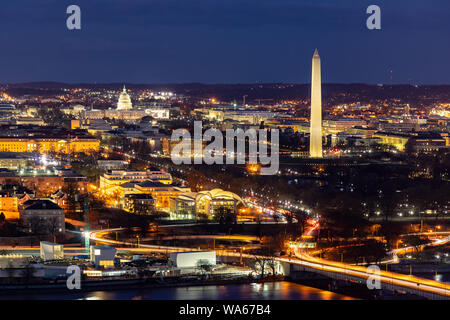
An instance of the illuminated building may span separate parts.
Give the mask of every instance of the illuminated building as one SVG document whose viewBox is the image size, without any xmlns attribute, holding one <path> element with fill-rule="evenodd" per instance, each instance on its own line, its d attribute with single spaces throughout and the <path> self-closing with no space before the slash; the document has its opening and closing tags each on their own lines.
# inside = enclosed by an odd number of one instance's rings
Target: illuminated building
<svg viewBox="0 0 450 320">
<path fill-rule="evenodd" d="M 99 133 L 102 134 L 113 129 L 113 126 L 107 122 L 103 119 L 86 119 L 82 125 L 81 123 L 81 128 L 86 129 L 90 134 L 94 135 Z"/>
<path fill-rule="evenodd" d="M 19 254 L 8 254 L 6 255 L 0 255 L 0 269 L 13 268 L 21 269 L 30 264 L 30 256 L 27 256 Z M 21 277 L 22 275 L 20 274 L 18 275 L 13 275 L 16 277 Z"/>
<path fill-rule="evenodd" d="M 114 260 L 117 250 L 114 248 L 110 246 L 106 245 L 97 245 L 93 246 L 90 246 L 90 260 L 97 268 L 99 267 L 110 268 L 114 267 Z"/>
<path fill-rule="evenodd" d="M 87 132 L 78 130 L 70 131 L 61 128 L 36 126 L 2 126 L 0 129 L 0 152 L 35 152 L 44 153 L 55 152 L 68 154 L 71 153 L 90 153 L 99 151 L 99 140 L 87 134 Z"/>
<path fill-rule="evenodd" d="M 34 198 L 34 193 L 27 188 L 19 185 L 5 184 L 0 184 L 0 212 L 4 214 L 6 220 L 19 219 L 19 208 L 21 204 L 30 199 Z"/>
<path fill-rule="evenodd" d="M 381 144 L 395 147 L 396 148 L 401 151 L 403 151 L 411 135 L 407 134 L 396 133 L 384 132 L 376 132 L 373 137 L 381 139 Z"/>
<path fill-rule="evenodd" d="M 185 188 L 177 185 L 172 185 L 172 176 L 168 173 L 161 171 L 136 171 L 112 170 L 100 177 L 100 186 L 99 190 L 109 199 L 112 204 L 116 206 L 120 204 L 125 210 L 131 210 L 130 199 L 126 199 L 127 194 L 146 194 L 151 195 L 154 199 L 154 205 L 157 210 L 165 210 L 169 208 L 169 198 L 190 190 L 189 188 Z"/>
<path fill-rule="evenodd" d="M 192 138 L 188 138 L 182 139 L 177 140 L 169 138 L 162 138 L 161 141 L 163 154 L 167 156 L 178 157 L 187 157 L 192 158 L 203 157 L 203 153 L 207 143 L 204 139 L 201 139 L 199 144 L 203 147 L 201 148 L 201 152 L 197 154 L 195 146 L 197 140 Z M 172 156 L 172 151 L 174 147 L 181 143 L 181 141 L 188 141 L 188 144 L 190 147 L 182 149 L 179 154 L 174 153 Z M 190 144 L 189 142 L 188 140 L 190 140 Z"/>
<path fill-rule="evenodd" d="M 350 134 L 357 135 L 361 136 L 365 138 L 372 138 L 374 134 L 378 131 L 376 128 L 366 127 L 368 128 L 358 126 L 354 126 L 356 127 L 348 128 L 344 131 Z"/>
<path fill-rule="evenodd" d="M 237 195 L 231 192 L 220 189 L 213 189 L 209 191 L 200 191 L 196 198 L 196 210 L 197 214 L 203 214 L 208 216 L 212 216 L 216 213 L 219 208 L 225 208 L 229 210 L 233 213 L 237 213 L 236 208 L 239 203 L 244 204 L 246 203 Z"/>
<path fill-rule="evenodd" d="M 240 109 L 236 110 L 236 107 L 224 107 L 220 108 L 209 109 L 206 118 L 220 122 L 226 120 L 232 120 L 240 122 L 244 122 L 252 124 L 259 124 L 263 121 L 266 121 L 275 117 L 278 113 L 267 111 L 250 110 Z"/>
<path fill-rule="evenodd" d="M 158 181 L 147 180 L 142 182 L 127 182 L 121 185 L 113 187 L 106 191 L 106 195 L 114 199 L 125 211 L 133 212 L 133 202 L 136 201 L 132 198 L 142 194 L 143 196 L 136 197 L 143 199 L 144 195 L 151 196 L 151 200 L 149 196 L 146 202 L 142 201 L 142 203 L 137 205 L 149 206 L 152 201 L 155 210 L 169 211 L 169 201 L 171 197 L 176 197 L 183 193 L 190 192 L 190 188 L 184 187 L 174 184 L 165 184 Z"/>
<path fill-rule="evenodd" d="M 118 119 L 126 121 L 133 121 L 135 122 L 145 116 L 149 116 L 149 112 L 146 110 L 132 110 L 128 109 L 118 110 L 119 109 L 114 110 L 110 110 L 91 110 L 85 111 L 83 115 L 85 119 L 104 119 L 102 118 Z"/>
<path fill-rule="evenodd" d="M 62 245 L 49 242 L 45 241 L 41 241 L 40 244 L 40 256 L 44 261 L 63 260 L 64 258 L 64 246 Z"/>
<path fill-rule="evenodd" d="M 149 215 L 154 213 L 156 201 L 151 194 L 146 194 L 133 193 L 124 195 L 124 205 L 123 209 L 128 212 L 140 215 Z"/>
<path fill-rule="evenodd" d="M 115 160 L 101 159 L 97 160 L 98 168 L 99 168 L 103 170 L 113 170 L 117 169 L 119 170 L 124 169 L 128 166 L 128 162 L 127 161 L 119 160 Z"/>
<path fill-rule="evenodd" d="M 155 180 L 165 184 L 172 184 L 172 176 L 168 173 L 161 171 L 136 171 L 116 170 L 112 170 L 100 176 L 100 190 L 103 190 L 105 192 L 114 187 L 122 185 L 128 182 L 142 182 L 148 180 Z"/>
<path fill-rule="evenodd" d="M 102 119 L 106 118 L 115 119 L 119 119 L 130 122 L 136 122 L 147 115 L 157 119 L 169 119 L 170 115 L 170 110 L 171 109 L 159 106 L 151 106 L 150 108 L 146 108 L 143 106 L 138 106 L 134 109 L 130 98 L 124 85 L 123 91 L 120 94 L 117 104 L 117 108 L 113 109 L 98 109 L 86 110 L 64 109 L 63 111 L 68 114 L 76 115 L 85 119 Z"/>
<path fill-rule="evenodd" d="M 73 115 L 71 116 L 76 116 L 80 114 L 86 110 L 85 106 L 81 105 L 77 104 L 79 105 L 75 105 L 71 108 L 65 108 L 60 110 L 66 114 Z"/>
<path fill-rule="evenodd" d="M 414 151 L 420 153 L 431 154 L 437 152 L 442 149 L 449 149 L 446 143 L 446 139 L 442 137 L 438 134 L 426 133 L 421 133 L 416 136 L 412 136 L 409 140 L 410 145 Z"/>
<path fill-rule="evenodd" d="M 18 197 L 14 196 L 4 196 L 2 195 L 0 199 L 0 212 L 1 212 L 5 215 L 5 219 L 8 220 L 18 219 L 19 217 L 18 202 Z"/>
<path fill-rule="evenodd" d="M 178 186 L 179 185 L 169 185 L 156 181 L 145 181 L 135 185 L 135 190 L 139 193 L 152 195 L 152 197 L 156 199 L 155 205 L 157 209 L 164 210 L 169 210 L 169 200 L 171 197 L 175 197 L 185 192 L 191 192 L 190 188 Z"/>
<path fill-rule="evenodd" d="M 117 105 L 117 110 L 128 110 L 132 109 L 132 103 L 130 97 L 127 92 L 125 86 L 124 86 L 123 90 L 120 95 L 119 98 Z"/>
<path fill-rule="evenodd" d="M 155 99 L 165 100 L 170 99 L 176 97 L 176 95 L 172 92 L 168 92 L 162 91 L 164 92 L 151 92 L 151 96 Z"/>
<path fill-rule="evenodd" d="M 224 208 L 235 214 L 237 213 L 236 207 L 240 204 L 245 205 L 245 202 L 237 195 L 231 192 L 220 189 L 214 189 L 207 191 L 201 191 L 196 193 L 192 192 L 183 193 L 176 197 L 172 197 L 170 200 L 170 212 L 173 214 L 202 215 L 210 217 L 216 214 L 219 208 Z"/>
<path fill-rule="evenodd" d="M 174 252 L 170 253 L 170 261 L 173 266 L 177 268 L 197 268 L 201 263 L 206 264 L 213 266 L 217 265 L 216 264 L 216 251 L 189 251 L 187 252 Z"/>
<path fill-rule="evenodd" d="M 194 192 L 188 192 L 180 194 L 176 197 L 171 197 L 169 200 L 169 210 L 171 214 L 176 216 L 178 215 L 184 218 L 191 217 L 189 218 L 194 218 L 196 214 L 195 203 L 196 205 L 196 197 L 198 193 Z"/>
<path fill-rule="evenodd" d="M 380 142 L 381 140 L 377 138 L 366 138 L 362 136 L 352 135 L 348 135 L 345 139 L 346 144 L 350 147 L 357 147 L 357 148 L 374 146 L 381 143 Z"/>
<path fill-rule="evenodd" d="M 7 171 L 9 170 L 0 171 L 0 184 L 18 184 L 22 185 L 36 193 L 37 196 L 42 197 L 47 197 L 61 189 L 68 183 L 73 183 L 77 189 L 77 192 L 84 193 L 87 189 L 87 181 L 86 177 L 74 173 L 74 172 L 67 170 L 60 171 L 52 168 L 47 168 L 45 169 L 22 169 L 18 171 Z"/>
<path fill-rule="evenodd" d="M 310 158 L 323 158 L 322 149 L 322 113 L 321 90 L 321 70 L 320 57 L 316 48 L 312 60 L 312 70 L 311 93 L 311 104 L 310 139 Z"/>
<path fill-rule="evenodd" d="M 305 121 L 308 121 L 306 119 L 298 120 L 286 120 L 275 119 L 268 121 L 266 124 L 271 127 L 276 127 L 282 130 L 290 129 L 291 130 L 295 133 L 295 132 L 299 132 L 308 133 L 309 131 L 309 124 Z"/>
<path fill-rule="evenodd" d="M 420 126 L 417 122 L 412 121 L 392 122 L 384 121 L 379 123 L 378 128 L 380 131 L 389 132 L 397 132 L 402 133 L 402 132 L 406 133 L 414 131 L 418 131 Z"/>
<path fill-rule="evenodd" d="M 365 120 L 357 119 L 345 118 L 343 119 L 335 119 L 323 120 L 323 129 L 326 134 L 335 134 L 346 131 L 351 128 L 355 127 L 356 126 L 361 126 L 366 125 L 366 121 Z"/>
<path fill-rule="evenodd" d="M 70 129 L 77 129 L 81 128 L 81 125 L 80 120 L 70 120 Z"/>
<path fill-rule="evenodd" d="M 147 114 L 148 114 L 154 118 L 157 119 L 169 119 L 170 117 L 170 110 L 169 108 L 161 107 L 152 107 L 150 108 L 145 110 Z"/>
<path fill-rule="evenodd" d="M 38 125 L 42 126 L 46 125 L 43 119 L 34 117 L 20 116 L 19 118 L 18 116 L 15 123 L 18 125 Z"/>
<path fill-rule="evenodd" d="M 29 162 L 31 157 L 30 154 L 26 153 L 21 154 L 21 153 L 2 152 L 1 154 L 0 152 L 0 168 L 5 168 L 11 170 L 17 170 L 21 168 L 23 168 L 27 166 Z"/>
<path fill-rule="evenodd" d="M 450 109 L 449 111 L 450 104 L 441 104 L 443 105 L 434 108 L 430 111 L 430 115 L 435 115 L 447 118 L 450 118 Z"/>
<path fill-rule="evenodd" d="M 0 115 L 5 116 L 10 116 L 13 114 L 21 113 L 20 112 L 20 110 L 17 110 L 15 106 L 11 104 L 7 104 L 1 103 L 0 106 Z"/>
</svg>

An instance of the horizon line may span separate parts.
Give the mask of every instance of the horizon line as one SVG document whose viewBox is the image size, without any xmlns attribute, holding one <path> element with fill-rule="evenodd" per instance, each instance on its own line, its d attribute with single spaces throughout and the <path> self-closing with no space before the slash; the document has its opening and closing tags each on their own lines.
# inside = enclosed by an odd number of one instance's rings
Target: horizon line
<svg viewBox="0 0 450 320">
<path fill-rule="evenodd" d="M 126 82 L 73 82 L 46 80 L 41 81 L 10 82 L 0 82 L 0 86 L 16 85 L 45 84 L 76 85 L 92 85 L 97 86 L 102 85 L 135 86 L 178 85 L 176 86 L 185 85 L 203 85 L 207 86 L 222 85 L 271 85 L 275 84 L 286 85 L 311 85 L 310 82 L 227 82 L 210 82 L 212 83 L 204 82 L 162 82 L 158 83 L 156 82 L 148 83 Z M 379 86 L 450 86 L 450 83 L 425 83 L 421 84 L 415 83 L 416 84 L 406 83 L 395 83 L 391 84 L 387 83 L 351 82 L 322 82 L 322 85 L 356 85 Z"/>
</svg>

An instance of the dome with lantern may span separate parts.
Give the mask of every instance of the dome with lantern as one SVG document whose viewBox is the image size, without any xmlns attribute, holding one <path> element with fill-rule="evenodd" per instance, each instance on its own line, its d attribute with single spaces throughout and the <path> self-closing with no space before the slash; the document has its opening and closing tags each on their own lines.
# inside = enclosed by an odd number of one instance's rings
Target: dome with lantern
<svg viewBox="0 0 450 320">
<path fill-rule="evenodd" d="M 128 94 L 126 89 L 124 85 L 124 87 L 123 90 L 120 95 L 117 105 L 117 110 L 128 110 L 132 109 L 132 103 L 129 95 Z"/>
</svg>

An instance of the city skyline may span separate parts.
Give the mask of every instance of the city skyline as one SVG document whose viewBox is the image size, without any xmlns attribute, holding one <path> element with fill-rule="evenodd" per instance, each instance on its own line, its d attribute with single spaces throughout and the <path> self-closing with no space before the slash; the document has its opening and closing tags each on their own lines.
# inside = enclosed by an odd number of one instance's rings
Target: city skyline
<svg viewBox="0 0 450 320">
<path fill-rule="evenodd" d="M 147 310 L 163 311 L 167 319 L 189 316 L 219 318 L 225 315 L 279 319 L 281 310 L 299 312 L 302 300 L 450 300 L 450 76 L 449 61 L 450 1 L 436 0 L 432 5 L 423 1 L 318 0 L 80 0 L 75 3 L 64 0 L 25 1 L 2 4 L 0 40 L 3 46 L 0 66 L 0 300 L 147 300 L 156 306 L 146 305 Z M 355 313 L 352 305 L 345 313 Z"/>
</svg>

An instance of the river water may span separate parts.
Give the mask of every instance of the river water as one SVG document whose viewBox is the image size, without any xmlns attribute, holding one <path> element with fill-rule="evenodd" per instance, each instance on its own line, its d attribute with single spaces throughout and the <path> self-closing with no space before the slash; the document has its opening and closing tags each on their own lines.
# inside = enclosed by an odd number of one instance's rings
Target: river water
<svg viewBox="0 0 450 320">
<path fill-rule="evenodd" d="M 97 291 L 76 293 L 30 294 L 15 295 L 4 297 L 0 296 L 0 300 L 11 299 L 38 300 L 147 300 L 352 300 L 353 298 L 331 292 L 305 286 L 298 284 L 285 281 L 280 282 L 244 284 L 215 285 L 183 287 L 157 288 L 134 289 L 107 291 Z"/>
</svg>

